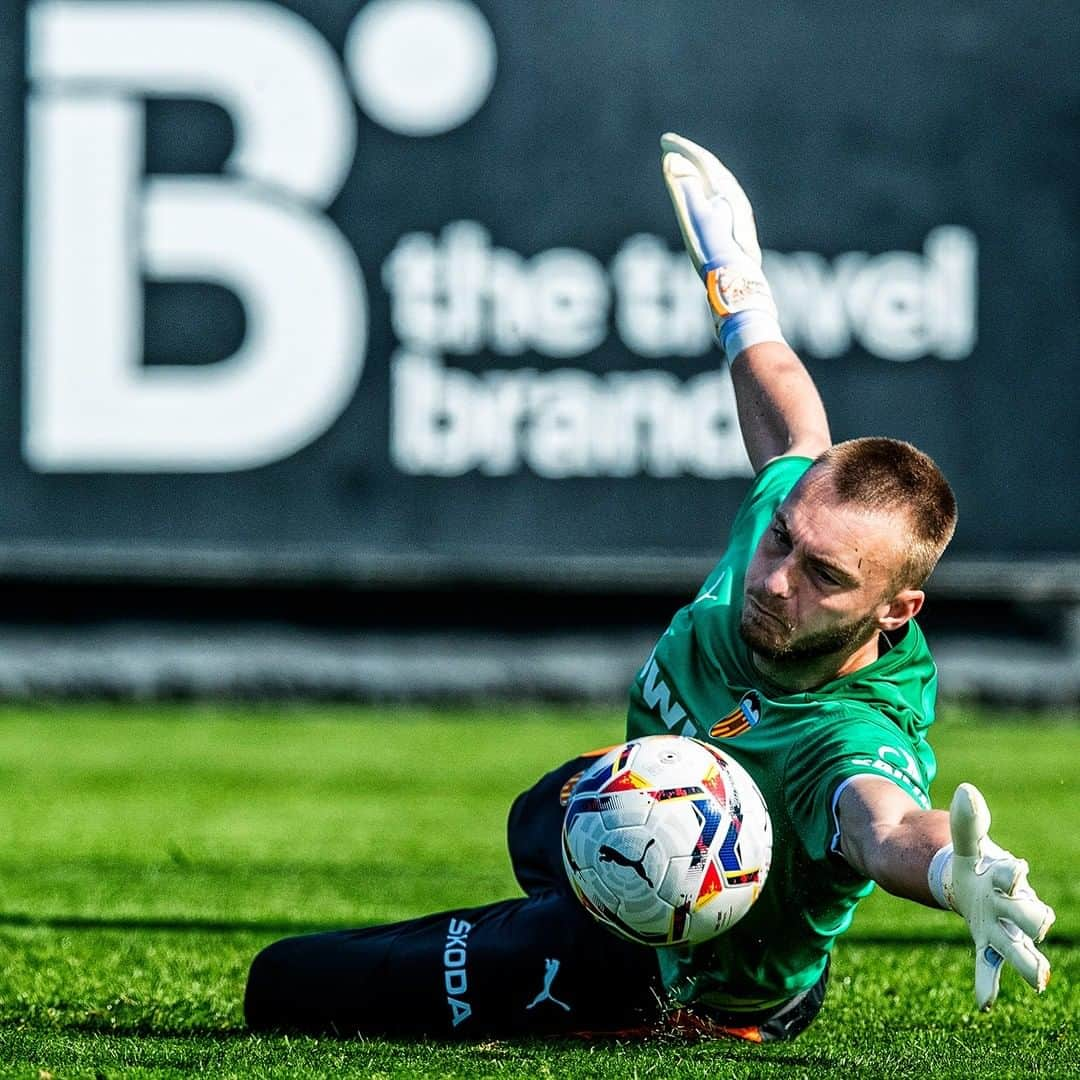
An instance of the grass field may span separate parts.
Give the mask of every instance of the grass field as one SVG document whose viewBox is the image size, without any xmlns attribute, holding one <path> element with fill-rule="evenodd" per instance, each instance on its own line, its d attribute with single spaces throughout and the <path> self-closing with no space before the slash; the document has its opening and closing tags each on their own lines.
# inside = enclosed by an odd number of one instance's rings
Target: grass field
<svg viewBox="0 0 1080 1080">
<path fill-rule="evenodd" d="M 836 954 L 830 991 L 820 1019 L 794 1044 L 767 1047 L 654 1040 L 641 1043 L 495 1042 L 472 1046 L 251 1036 L 242 1028 L 241 1001 L 247 965 L 259 947 L 286 933 L 383 921 L 516 894 L 504 852 L 503 821 L 511 796 L 551 765 L 585 747 L 618 741 L 621 717 L 615 711 L 502 708 L 482 712 L 311 708 L 57 706 L 0 709 L 0 1075 L 29 1078 L 178 1076 L 195 1070 L 214 1077 L 306 1076 L 542 1077 L 981 1076 L 1080 1076 L 1080 716 L 1051 720 L 950 709 L 939 725 L 937 803 L 944 802 L 959 778 L 979 782 L 996 816 L 995 838 L 1030 858 L 1034 884 L 1059 913 L 1048 948 L 1056 975 L 1041 999 L 1006 972 L 999 1006 L 989 1016 L 974 1012 L 970 982 L 972 958 L 960 920 L 877 894 L 868 901 Z"/>
</svg>

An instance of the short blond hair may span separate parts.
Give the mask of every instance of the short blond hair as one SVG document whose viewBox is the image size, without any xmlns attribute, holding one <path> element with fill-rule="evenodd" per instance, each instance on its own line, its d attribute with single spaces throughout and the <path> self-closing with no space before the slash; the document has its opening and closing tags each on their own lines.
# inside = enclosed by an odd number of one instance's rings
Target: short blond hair
<svg viewBox="0 0 1080 1080">
<path fill-rule="evenodd" d="M 906 554 L 893 582 L 896 589 L 921 587 L 930 575 L 955 532 L 957 509 L 954 493 L 940 469 L 930 457 L 907 442 L 884 437 L 864 437 L 835 444 L 818 457 L 811 468 L 811 473 L 824 475 L 841 501 L 869 511 L 901 514 L 907 519 L 909 531 L 905 546 Z"/>
</svg>

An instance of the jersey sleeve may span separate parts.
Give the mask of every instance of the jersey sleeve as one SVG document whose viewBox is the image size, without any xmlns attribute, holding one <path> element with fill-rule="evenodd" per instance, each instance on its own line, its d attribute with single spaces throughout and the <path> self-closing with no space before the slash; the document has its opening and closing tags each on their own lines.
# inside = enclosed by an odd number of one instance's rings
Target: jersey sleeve
<svg viewBox="0 0 1080 1080">
<path fill-rule="evenodd" d="M 710 574 L 698 595 L 706 594 L 718 578 L 734 567 L 746 567 L 760 537 L 776 509 L 811 465 L 813 459 L 797 456 L 776 458 L 757 474 L 732 523 L 724 556 Z"/>
<path fill-rule="evenodd" d="M 934 770 L 933 756 L 928 744 L 922 740 L 917 744 L 886 718 L 868 714 L 845 717 L 826 726 L 819 733 L 800 741 L 789 754 L 785 769 L 785 788 L 790 818 L 803 845 L 812 859 L 821 860 L 838 851 L 839 832 L 835 805 L 846 784 L 856 776 L 868 775 L 890 780 L 924 809 L 930 808 L 929 786 Z"/>
</svg>

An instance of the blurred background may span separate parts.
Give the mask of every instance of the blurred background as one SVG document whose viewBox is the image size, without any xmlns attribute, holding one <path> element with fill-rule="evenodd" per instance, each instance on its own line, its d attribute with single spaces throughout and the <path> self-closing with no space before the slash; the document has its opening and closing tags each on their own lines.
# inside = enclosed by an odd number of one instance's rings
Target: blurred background
<svg viewBox="0 0 1080 1080">
<path fill-rule="evenodd" d="M 754 206 L 786 332 L 822 389 L 837 439 L 876 433 L 907 438 L 937 458 L 958 491 L 962 517 L 955 543 L 934 577 L 924 617 L 947 695 L 1046 705 L 1080 702 L 1080 330 L 1080 76 L 1080 17 L 1073 2 L 720 5 L 703 1 L 253 0 L 246 2 L 43 0 L 0 13 L 0 112 L 7 162 L 0 175 L 0 487 L 0 696 L 233 697 L 471 700 L 512 696 L 617 701 L 674 609 L 689 599 L 719 552 L 750 473 L 701 291 L 684 257 L 659 174 L 659 133 L 672 128 L 715 150 L 743 181 Z"/>
</svg>

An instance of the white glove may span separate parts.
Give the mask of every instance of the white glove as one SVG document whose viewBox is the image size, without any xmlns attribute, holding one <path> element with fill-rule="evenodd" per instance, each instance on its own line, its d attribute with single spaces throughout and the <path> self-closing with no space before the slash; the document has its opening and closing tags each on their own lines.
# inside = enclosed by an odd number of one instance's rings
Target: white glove
<svg viewBox="0 0 1080 1080">
<path fill-rule="evenodd" d="M 961 784 L 954 794 L 950 811 L 951 844 L 939 850 L 931 862 L 928 878 L 931 891 L 941 905 L 952 909 L 965 918 L 976 946 L 975 991 L 977 1006 L 988 1011 L 997 997 L 1003 961 L 1010 963 L 1038 993 L 1044 991 L 1050 979 L 1050 966 L 1046 957 L 1034 947 L 1043 939 L 1056 918 L 1052 909 L 1041 901 L 1028 883 L 1028 864 L 989 840 L 990 813 L 983 795 L 971 784 Z"/>
<path fill-rule="evenodd" d="M 762 270 L 762 259 L 752 207 L 736 178 L 709 151 L 678 135 L 669 132 L 661 137 L 663 175 L 688 254 L 705 287 L 719 338 L 731 361 L 741 349 L 766 340 L 783 341 L 774 300 Z"/>
</svg>

